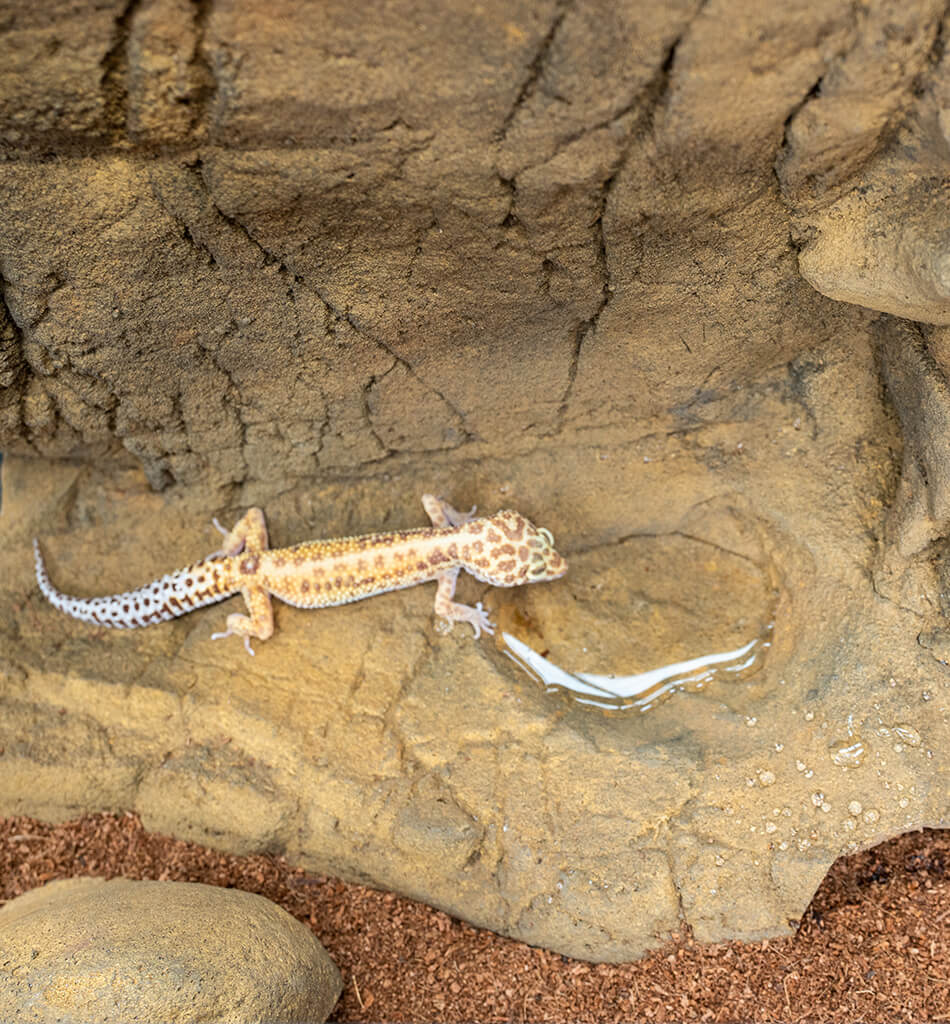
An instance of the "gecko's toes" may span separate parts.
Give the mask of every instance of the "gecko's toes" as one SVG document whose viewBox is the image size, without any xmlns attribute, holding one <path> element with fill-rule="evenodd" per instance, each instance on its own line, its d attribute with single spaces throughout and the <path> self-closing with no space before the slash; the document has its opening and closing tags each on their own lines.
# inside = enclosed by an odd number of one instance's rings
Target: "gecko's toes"
<svg viewBox="0 0 950 1024">
<path fill-rule="evenodd" d="M 242 537 L 237 544 L 232 543 L 230 547 L 226 545 L 212 554 L 209 558 L 224 557 L 235 557 L 243 552 L 246 546 L 246 537 Z M 212 525 L 226 538 L 230 537 L 232 532 L 222 526 L 217 517 L 212 517 Z"/>
<path fill-rule="evenodd" d="M 478 617 L 471 620 L 475 633 L 475 638 L 478 639 L 483 631 L 490 635 L 494 635 L 494 626 L 491 620 L 488 612 L 484 610 L 481 602 L 477 602 L 474 609 Z"/>
<path fill-rule="evenodd" d="M 223 632 L 218 632 L 211 634 L 211 639 L 214 640 L 226 638 L 231 636 L 240 635 L 230 628 Z M 253 656 L 256 654 L 250 645 L 250 636 L 244 633 L 243 638 L 245 647 L 249 655 Z"/>
</svg>

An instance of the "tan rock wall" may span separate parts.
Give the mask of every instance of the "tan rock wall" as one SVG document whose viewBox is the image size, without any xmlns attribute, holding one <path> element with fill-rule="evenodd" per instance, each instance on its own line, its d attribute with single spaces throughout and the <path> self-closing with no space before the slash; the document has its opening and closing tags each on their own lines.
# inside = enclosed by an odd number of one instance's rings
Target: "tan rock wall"
<svg viewBox="0 0 950 1024">
<path fill-rule="evenodd" d="M 0 242 L 5 301 L 24 368 L 4 398 L 4 446 L 61 455 L 124 447 L 142 461 L 152 483 L 224 486 L 267 477 L 269 489 L 327 470 L 347 472 L 395 454 L 467 447 L 501 452 L 513 437 L 548 435 L 584 424 L 644 420 L 740 383 L 839 332 L 850 313 L 818 297 L 798 275 L 787 209 L 773 169 L 779 156 L 786 190 L 804 175 L 816 130 L 803 137 L 804 111 L 841 106 L 842 78 L 862 74 L 862 147 L 881 137 L 911 102 L 912 71 L 924 74 L 938 24 L 932 5 L 902 6 L 904 73 L 894 76 L 887 4 L 858 17 L 849 4 L 512 5 L 460 8 L 215 4 L 142 3 L 120 10 L 46 7 L 14 18 L 0 42 L 7 54 L 6 162 L 0 184 L 7 225 Z M 828 80 L 828 98 L 808 98 Z M 788 119 L 796 131 L 782 149 Z"/>
<path fill-rule="evenodd" d="M 410 893 L 510 935 L 592 959 L 633 957 L 686 920 L 700 939 L 786 932 L 835 856 L 908 828 L 947 824 L 946 445 L 946 207 L 946 15 L 932 3 L 789 3 L 382 5 L 134 2 L 127 6 L 14 9 L 0 29 L 0 445 L 4 446 L 0 605 L 0 810 L 60 817 L 95 808 L 137 809 L 148 826 L 236 849 L 279 849 L 306 866 Z M 249 660 L 236 641 L 211 642 L 227 611 L 216 607 L 141 633 L 107 633 L 63 617 L 42 600 L 31 574 L 30 537 L 41 536 L 55 582 L 82 596 L 122 591 L 204 555 L 219 542 L 207 521 L 263 505 L 275 544 L 424 524 L 417 496 L 429 490 L 488 512 L 512 505 L 555 533 L 572 570 L 557 584 L 487 595 L 468 579 L 462 599 L 485 598 L 499 625 L 566 672 L 626 676 L 725 648 L 772 626 L 758 672 L 679 691 L 646 713 L 608 715 L 540 687 L 487 641 L 433 630 L 431 586 L 317 613 L 278 608 L 276 634 Z"/>
</svg>

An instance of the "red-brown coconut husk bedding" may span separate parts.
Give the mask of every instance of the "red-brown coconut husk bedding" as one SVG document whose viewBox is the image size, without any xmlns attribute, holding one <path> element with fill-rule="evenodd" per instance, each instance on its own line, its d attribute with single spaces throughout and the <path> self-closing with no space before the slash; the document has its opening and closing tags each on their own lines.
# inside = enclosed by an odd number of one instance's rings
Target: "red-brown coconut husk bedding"
<svg viewBox="0 0 950 1024">
<path fill-rule="evenodd" d="M 136 815 L 95 814 L 55 826 L 20 817 L 0 819 L 0 899 L 6 900 L 50 880 L 82 875 L 203 882 L 261 893 L 310 926 L 343 972 L 344 992 L 330 1020 L 391 1022 L 770 1021 L 950 1021 L 950 831 L 925 831 L 901 836 L 865 852 L 839 859 L 819 888 L 794 937 L 749 944 L 734 942 L 702 946 L 685 933 L 636 963 L 594 966 L 479 930 L 408 899 L 304 872 L 279 857 L 261 855 L 238 857 L 145 831 Z"/>
</svg>

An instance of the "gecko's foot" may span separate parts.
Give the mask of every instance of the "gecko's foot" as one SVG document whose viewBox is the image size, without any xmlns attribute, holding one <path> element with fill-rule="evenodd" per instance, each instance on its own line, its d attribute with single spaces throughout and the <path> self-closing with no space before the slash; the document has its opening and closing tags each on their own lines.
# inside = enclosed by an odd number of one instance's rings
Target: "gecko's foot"
<svg viewBox="0 0 950 1024">
<path fill-rule="evenodd" d="M 434 526 L 439 527 L 451 526 L 456 527 L 464 525 L 472 521 L 475 517 L 477 506 L 473 506 L 468 512 L 460 512 L 444 499 L 429 493 L 422 495 L 422 502 Z"/>
<path fill-rule="evenodd" d="M 455 509 L 441 498 L 444 507 L 452 526 L 461 526 L 470 522 L 476 517 L 477 505 L 473 505 L 468 512 L 462 512 Z"/>
<path fill-rule="evenodd" d="M 216 516 L 211 521 L 213 526 L 224 536 L 227 537 L 229 531 L 222 526 Z M 228 556 L 224 547 L 217 549 L 208 556 L 208 559 L 214 559 Z"/>
<path fill-rule="evenodd" d="M 232 543 L 230 547 L 226 544 L 209 556 L 209 558 L 226 557 L 235 557 L 243 552 L 246 545 L 246 537 L 242 536 L 236 544 Z M 217 517 L 212 517 L 212 525 L 227 539 L 233 533 L 222 526 Z"/>
<path fill-rule="evenodd" d="M 488 612 L 484 610 L 482 603 L 478 602 L 474 607 L 463 605 L 453 605 L 450 615 L 439 616 L 435 628 L 440 634 L 445 635 L 451 631 L 455 621 L 467 622 L 473 627 L 475 639 L 479 639 L 483 631 L 489 635 L 494 635 L 494 625 L 491 621 Z"/>
<path fill-rule="evenodd" d="M 214 640 L 226 638 L 230 636 L 239 635 L 234 631 L 230 629 L 223 632 L 219 632 L 211 634 L 211 639 Z M 250 644 L 250 636 L 244 633 L 243 638 L 245 647 L 249 655 L 254 656 L 255 654 Z"/>
<path fill-rule="evenodd" d="M 490 619 L 488 612 L 484 610 L 481 602 L 479 602 L 471 609 L 474 614 L 468 621 L 473 625 L 476 640 L 480 637 L 482 630 L 489 635 L 494 635 L 494 626 Z"/>
</svg>

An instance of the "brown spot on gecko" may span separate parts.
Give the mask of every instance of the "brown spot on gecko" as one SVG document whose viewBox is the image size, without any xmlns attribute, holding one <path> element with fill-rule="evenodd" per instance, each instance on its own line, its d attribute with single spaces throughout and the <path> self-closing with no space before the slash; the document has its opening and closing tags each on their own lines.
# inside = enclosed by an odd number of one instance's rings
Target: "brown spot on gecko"
<svg viewBox="0 0 950 1024">
<path fill-rule="evenodd" d="M 309 581 L 303 580 L 300 584 L 301 591 L 305 592 L 309 591 L 310 585 Z"/>
<path fill-rule="evenodd" d="M 500 546 L 494 553 L 496 556 L 500 554 L 509 555 L 515 555 L 515 546 L 509 543 Z"/>
<path fill-rule="evenodd" d="M 518 555 L 519 559 L 523 561 L 527 561 L 530 553 L 529 548 L 525 545 L 521 545 L 518 550 Z"/>
<path fill-rule="evenodd" d="M 516 563 L 514 559 L 507 559 L 497 563 L 496 567 L 498 571 L 505 573 L 511 572 L 515 567 Z"/>
<path fill-rule="evenodd" d="M 515 526 L 511 527 L 502 519 L 499 523 L 499 528 L 504 532 L 508 539 L 514 541 L 522 538 L 525 531 L 525 520 L 521 515 L 513 515 Z"/>
<path fill-rule="evenodd" d="M 471 534 L 480 534 L 484 528 L 484 523 L 478 520 L 476 520 L 466 525 L 468 530 Z"/>
<path fill-rule="evenodd" d="M 484 546 L 482 540 L 476 540 L 472 545 L 472 549 L 476 554 L 480 554 L 483 550 Z"/>
<path fill-rule="evenodd" d="M 496 544 L 502 540 L 502 536 L 497 530 L 493 529 L 489 529 L 486 535 L 488 541 L 493 544 Z"/>
<path fill-rule="evenodd" d="M 253 574 L 257 569 L 259 564 L 259 560 L 257 556 L 251 555 L 242 560 L 238 567 L 240 571 L 245 574 Z"/>
</svg>

